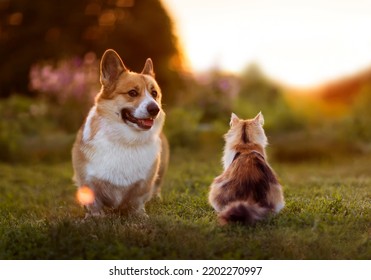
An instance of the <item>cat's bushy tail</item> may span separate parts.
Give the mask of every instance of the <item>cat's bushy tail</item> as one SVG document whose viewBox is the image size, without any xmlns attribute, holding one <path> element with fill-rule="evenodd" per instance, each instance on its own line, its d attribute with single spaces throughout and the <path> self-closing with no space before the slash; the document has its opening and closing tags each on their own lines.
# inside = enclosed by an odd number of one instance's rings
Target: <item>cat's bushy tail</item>
<svg viewBox="0 0 371 280">
<path fill-rule="evenodd" d="M 270 211 L 270 208 L 261 206 L 257 204 L 250 204 L 244 201 L 235 201 L 227 206 L 219 213 L 218 218 L 220 224 L 223 225 L 231 223 L 235 223 L 238 222 L 248 226 L 254 225 L 257 221 L 261 220 L 267 216 Z"/>
</svg>

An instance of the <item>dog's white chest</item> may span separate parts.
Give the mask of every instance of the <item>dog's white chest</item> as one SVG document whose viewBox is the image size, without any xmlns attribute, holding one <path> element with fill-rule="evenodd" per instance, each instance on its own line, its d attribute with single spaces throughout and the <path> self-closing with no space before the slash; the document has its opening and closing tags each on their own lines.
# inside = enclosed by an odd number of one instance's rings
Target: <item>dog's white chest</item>
<svg viewBox="0 0 371 280">
<path fill-rule="evenodd" d="M 89 161 L 86 169 L 88 178 L 93 177 L 108 181 L 118 186 L 125 187 L 129 186 L 141 180 L 146 180 L 152 170 L 155 161 L 159 154 L 160 150 L 159 140 L 146 145 L 138 146 L 126 146 L 111 142 L 106 138 L 93 140 L 94 148 L 94 152 L 89 157 Z"/>
</svg>

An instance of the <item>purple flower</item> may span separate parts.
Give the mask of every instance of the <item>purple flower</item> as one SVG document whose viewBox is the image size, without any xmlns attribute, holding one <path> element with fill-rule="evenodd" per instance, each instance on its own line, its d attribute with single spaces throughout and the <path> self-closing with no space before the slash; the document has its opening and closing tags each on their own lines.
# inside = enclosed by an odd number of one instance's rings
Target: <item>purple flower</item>
<svg viewBox="0 0 371 280">
<path fill-rule="evenodd" d="M 99 89 L 99 63 L 94 53 L 87 53 L 84 58 L 76 57 L 59 61 L 54 65 L 50 62 L 43 62 L 37 63 L 31 67 L 29 76 L 30 78 L 30 89 L 38 92 L 42 95 L 53 98 L 58 102 L 62 104 L 69 100 L 80 101 L 91 101 Z"/>
</svg>

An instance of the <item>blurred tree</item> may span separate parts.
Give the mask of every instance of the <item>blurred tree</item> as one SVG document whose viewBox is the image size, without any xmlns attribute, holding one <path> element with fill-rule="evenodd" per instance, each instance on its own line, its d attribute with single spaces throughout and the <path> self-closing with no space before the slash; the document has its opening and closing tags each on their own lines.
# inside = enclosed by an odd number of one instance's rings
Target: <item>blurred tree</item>
<svg viewBox="0 0 371 280">
<path fill-rule="evenodd" d="M 204 81 L 199 81 L 200 85 L 200 91 L 198 103 L 203 110 L 203 114 L 201 120 L 202 123 L 208 123 L 218 119 L 222 119 L 229 118 L 231 110 L 232 104 L 232 98 L 237 94 L 238 88 L 238 84 L 237 77 L 223 73 L 216 68 L 208 73 L 208 75 Z"/>
<path fill-rule="evenodd" d="M 71 0 L 58 1 L 40 0 L 36 1 L 20 0 L 0 0 L 0 97 L 4 97 L 16 92 L 24 93 L 28 92 L 28 78 L 31 65 L 41 60 L 49 60 L 53 61 L 71 56 L 82 56 L 89 52 L 95 52 L 99 58 L 107 48 L 113 48 L 121 55 L 126 65 L 134 71 L 141 71 L 147 57 L 151 57 L 154 61 L 156 76 L 164 92 L 165 102 L 171 103 L 173 99 L 173 91 L 179 88 L 180 78 L 176 71 L 181 65 L 181 57 L 173 30 L 172 22 L 166 11 L 159 0 L 83 0 L 79 1 Z"/>
<path fill-rule="evenodd" d="M 280 97 L 279 89 L 272 82 L 268 81 L 257 64 L 251 64 L 245 71 L 242 75 L 242 81 L 241 85 L 240 98 L 247 99 L 253 102 L 255 106 L 259 105 L 264 107 L 270 103 L 276 102 Z"/>
<path fill-rule="evenodd" d="M 266 78 L 261 70 L 257 65 L 253 64 L 248 67 L 241 77 L 241 87 L 238 97 L 235 101 L 234 109 L 240 117 L 247 118 L 254 117 L 260 110 L 265 117 L 265 128 L 272 132 L 279 132 L 293 130 L 300 128 L 302 126 L 302 122 L 294 115 L 285 97 L 283 90 L 273 82 L 272 82 Z"/>
<path fill-rule="evenodd" d="M 345 130 L 346 134 L 343 138 L 353 141 L 356 139 L 368 143 L 370 146 L 371 138 L 371 131 L 370 127 L 371 119 L 371 113 L 370 109 L 371 105 L 371 81 L 366 81 L 360 89 L 355 99 L 355 101 L 352 107 L 351 116 L 351 122 L 348 122 Z"/>
</svg>

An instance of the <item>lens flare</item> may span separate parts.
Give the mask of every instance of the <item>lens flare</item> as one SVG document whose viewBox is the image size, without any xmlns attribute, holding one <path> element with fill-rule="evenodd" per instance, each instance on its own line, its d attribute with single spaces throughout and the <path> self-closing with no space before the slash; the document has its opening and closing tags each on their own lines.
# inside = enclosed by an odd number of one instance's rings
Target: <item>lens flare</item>
<svg viewBox="0 0 371 280">
<path fill-rule="evenodd" d="M 95 198 L 94 192 L 87 186 L 82 186 L 78 189 L 77 194 L 77 199 L 81 205 L 88 205 L 93 203 Z"/>
</svg>

